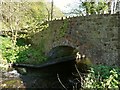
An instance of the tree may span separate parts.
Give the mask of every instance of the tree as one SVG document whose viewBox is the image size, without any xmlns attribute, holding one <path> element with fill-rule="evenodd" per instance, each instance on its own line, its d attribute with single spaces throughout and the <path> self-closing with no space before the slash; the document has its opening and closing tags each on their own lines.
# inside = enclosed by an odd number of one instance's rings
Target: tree
<svg viewBox="0 0 120 90">
<path fill-rule="evenodd" d="M 35 3 L 31 2 L 33 3 L 29 2 L 25 2 L 21 1 L 22 2 L 2 2 L 2 27 L 3 25 L 2 29 L 6 32 L 9 32 L 7 31 L 11 32 L 11 35 L 10 35 L 12 39 L 12 41 L 14 45 L 16 44 L 16 40 L 18 36 L 18 32 L 23 32 L 20 30 L 25 30 L 22 28 L 36 28 L 37 24 L 44 20 L 45 18 L 45 13 L 43 7 L 44 9 L 45 5 L 43 2 L 33 2 Z M 30 32 L 32 32 L 32 30 L 33 30 L 35 29 L 30 29 L 31 30 Z"/>
<path fill-rule="evenodd" d="M 46 2 L 46 8 L 45 6 L 46 10 L 45 9 L 46 13 L 47 19 L 48 21 L 53 19 L 56 18 L 64 17 L 64 14 L 60 11 L 61 10 L 54 5 L 54 0 L 53 0 L 49 3 L 50 2 Z"/>
<path fill-rule="evenodd" d="M 20 11 L 24 11 L 25 13 L 26 9 L 23 7 L 22 3 L 14 2 L 2 2 L 2 23 L 3 27 L 2 28 L 7 31 L 11 31 L 11 35 L 13 44 L 15 45 L 16 44 L 17 34 L 20 29 L 20 28 L 22 25 L 24 21 L 25 20 L 21 17 L 24 17 L 25 14 L 22 12 Z"/>
<path fill-rule="evenodd" d="M 51 5 L 51 21 L 53 18 L 53 0 L 52 0 Z"/>
<path fill-rule="evenodd" d="M 72 10 L 69 14 L 82 15 L 98 14 L 103 14 L 108 13 L 106 14 L 110 13 L 108 14 L 114 14 L 118 12 L 120 12 L 120 6 L 119 8 L 120 4 L 120 1 L 118 0 L 79 0 L 79 4 L 78 2 L 79 6 L 78 7 Z"/>
<path fill-rule="evenodd" d="M 78 8 L 73 9 L 72 12 L 69 13 L 80 15 L 84 15 L 97 14 L 102 14 L 106 12 L 107 14 L 108 12 L 108 6 L 106 2 L 104 0 L 94 1 L 93 0 L 89 1 L 85 0 L 86 1 L 79 0 L 79 4 Z"/>
<path fill-rule="evenodd" d="M 82 5 L 85 9 L 85 11 L 87 15 L 90 14 L 104 14 L 104 12 L 108 10 L 108 6 L 106 2 L 101 0 L 102 1 L 96 2 L 83 2 Z"/>
<path fill-rule="evenodd" d="M 109 8 L 109 13 L 114 14 L 118 12 L 120 12 L 120 1 L 118 0 L 107 0 Z"/>
<path fill-rule="evenodd" d="M 53 9 L 51 11 L 51 8 L 49 8 L 51 4 L 50 3 L 48 4 L 43 0 L 44 1 L 36 2 L 29 2 L 25 1 L 15 2 L 2 2 L 1 6 L 2 8 L 1 13 L 2 11 L 2 27 L 3 25 L 2 29 L 6 34 L 7 36 L 9 31 L 12 34 L 8 35 L 11 36 L 13 44 L 15 45 L 16 43 L 16 39 L 21 36 L 20 33 L 24 33 L 28 35 L 29 33 L 29 37 L 32 33 L 33 34 L 37 32 L 42 30 L 40 29 L 44 28 L 41 26 L 42 22 L 48 19 L 49 21 L 50 17 L 52 20 L 54 17 L 53 12 Z M 60 10 L 56 9 L 56 7 L 54 7 L 54 10 L 55 10 L 54 13 L 55 15 L 56 13 L 56 17 L 59 16 L 63 16 L 63 15 Z M 53 7 L 53 5 L 52 3 L 52 9 Z M 60 15 L 57 15 L 58 14 Z"/>
</svg>

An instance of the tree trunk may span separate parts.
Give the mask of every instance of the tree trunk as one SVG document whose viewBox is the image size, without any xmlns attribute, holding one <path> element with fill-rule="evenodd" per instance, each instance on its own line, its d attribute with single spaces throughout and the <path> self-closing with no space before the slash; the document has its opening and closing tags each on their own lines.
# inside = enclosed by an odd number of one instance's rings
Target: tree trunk
<svg viewBox="0 0 120 90">
<path fill-rule="evenodd" d="M 53 18 L 53 0 L 52 0 L 51 5 L 51 21 Z"/>
</svg>

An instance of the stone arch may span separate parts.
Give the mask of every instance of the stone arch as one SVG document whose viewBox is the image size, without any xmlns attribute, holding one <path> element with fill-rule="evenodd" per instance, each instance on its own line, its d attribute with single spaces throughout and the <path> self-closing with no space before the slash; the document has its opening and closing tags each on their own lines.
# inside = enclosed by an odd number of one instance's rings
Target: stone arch
<svg viewBox="0 0 120 90">
<path fill-rule="evenodd" d="M 51 59 L 60 58 L 58 57 L 63 57 L 67 56 L 76 55 L 77 50 L 73 47 L 71 46 L 65 45 L 62 45 L 54 47 L 48 52 L 47 56 Z"/>
</svg>

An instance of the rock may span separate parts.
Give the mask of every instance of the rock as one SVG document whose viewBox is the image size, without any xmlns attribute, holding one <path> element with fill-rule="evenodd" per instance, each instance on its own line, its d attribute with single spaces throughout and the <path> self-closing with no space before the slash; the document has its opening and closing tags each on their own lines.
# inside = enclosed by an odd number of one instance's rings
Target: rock
<svg viewBox="0 0 120 90">
<path fill-rule="evenodd" d="M 11 71 L 10 71 L 3 74 L 5 77 L 19 77 L 21 75 L 15 70 Z"/>
<path fill-rule="evenodd" d="M 79 55 L 77 57 L 79 56 L 81 58 L 77 58 L 76 59 L 76 64 L 79 71 L 83 73 L 88 73 L 90 71 L 88 71 L 90 68 L 92 64 L 91 60 L 84 55 L 80 55 L 81 54 L 77 53 Z"/>
</svg>

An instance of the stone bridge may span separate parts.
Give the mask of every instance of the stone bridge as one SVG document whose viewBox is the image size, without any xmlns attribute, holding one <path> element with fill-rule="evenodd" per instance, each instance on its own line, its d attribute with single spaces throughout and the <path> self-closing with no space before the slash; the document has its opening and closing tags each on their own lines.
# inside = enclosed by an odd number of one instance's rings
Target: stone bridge
<svg viewBox="0 0 120 90">
<path fill-rule="evenodd" d="M 46 23 L 48 26 L 48 28 L 40 32 L 35 34 L 32 39 L 32 43 L 37 47 L 41 49 L 46 53 L 51 49 L 56 46 L 65 45 L 67 45 L 75 48 L 78 49 L 81 54 L 84 54 L 93 61 L 94 64 L 103 64 L 112 65 L 116 65 L 120 66 L 120 61 L 118 55 L 118 53 L 120 49 L 119 41 L 117 40 L 120 40 L 118 36 L 119 35 L 118 31 L 120 28 L 120 22 L 119 24 L 120 18 L 120 14 L 114 14 L 112 15 L 107 14 L 103 15 L 99 15 L 83 16 L 79 16 L 67 18 L 63 18 L 47 22 Z"/>
</svg>

